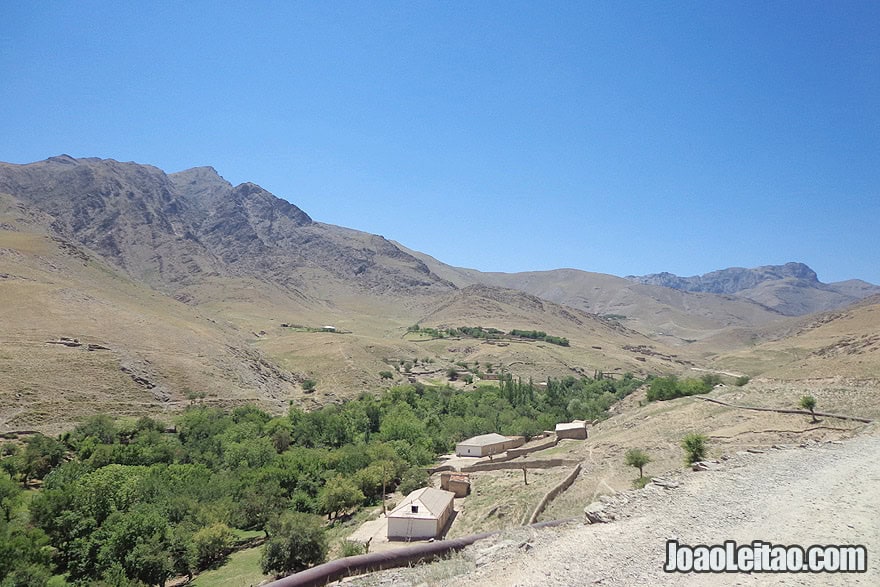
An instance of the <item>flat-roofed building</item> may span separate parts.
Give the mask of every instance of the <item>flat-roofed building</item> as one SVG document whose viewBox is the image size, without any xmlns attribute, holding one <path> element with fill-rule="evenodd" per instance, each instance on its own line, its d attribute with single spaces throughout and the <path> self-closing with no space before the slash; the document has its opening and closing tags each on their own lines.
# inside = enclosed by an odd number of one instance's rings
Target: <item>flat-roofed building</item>
<svg viewBox="0 0 880 587">
<path fill-rule="evenodd" d="M 495 433 L 491 433 L 473 437 L 460 442 L 456 446 L 456 456 L 469 456 L 480 457 L 502 453 L 509 449 L 524 444 L 524 438 L 520 437 L 508 437 Z"/>
<path fill-rule="evenodd" d="M 453 492 L 456 497 L 466 497 L 470 492 L 470 478 L 467 473 L 453 472 L 441 472 L 441 489 Z"/>
<path fill-rule="evenodd" d="M 566 423 L 560 423 L 556 425 L 555 430 L 557 438 L 562 439 L 585 439 L 588 437 L 587 430 L 587 425 L 586 421 L 580 420 L 576 420 Z"/>
</svg>

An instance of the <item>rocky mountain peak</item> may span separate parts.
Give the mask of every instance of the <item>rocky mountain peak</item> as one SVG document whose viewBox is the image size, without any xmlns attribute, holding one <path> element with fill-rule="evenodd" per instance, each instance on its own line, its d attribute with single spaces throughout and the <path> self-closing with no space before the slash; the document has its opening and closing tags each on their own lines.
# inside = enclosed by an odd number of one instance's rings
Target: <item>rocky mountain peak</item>
<svg viewBox="0 0 880 587">
<path fill-rule="evenodd" d="M 759 303 L 784 314 L 792 316 L 827 310 L 849 304 L 878 290 L 877 286 L 856 283 L 826 284 L 819 281 L 816 272 L 807 265 L 799 262 L 789 262 L 782 265 L 770 265 L 753 268 L 734 267 L 711 272 L 699 276 L 681 277 L 667 272 L 642 276 L 626 276 L 629 280 L 644 284 L 662 286 L 682 291 L 740 296 Z"/>
<path fill-rule="evenodd" d="M 314 222 L 303 210 L 250 181 L 234 187 L 211 167 L 197 167 L 167 175 L 157 167 L 97 158 L 77 159 L 63 155 L 44 161 L 23 165 L 0 163 L 0 191 L 53 217 L 52 227 L 68 238 L 88 247 L 130 275 L 153 286 L 173 291 L 199 283 L 206 276 L 232 275 L 251 278 L 298 290 L 308 284 L 323 294 L 349 289 L 358 292 L 408 294 L 450 290 L 454 286 L 431 273 L 422 262 L 380 237 Z"/>
<path fill-rule="evenodd" d="M 783 265 L 772 265 L 749 268 L 734 267 L 710 272 L 699 276 L 683 277 L 667 272 L 638 276 L 627 276 L 626 278 L 639 283 L 662 286 L 684 291 L 733 295 L 745 290 L 752 289 L 768 281 L 789 280 L 799 280 L 811 285 L 820 284 L 817 274 L 806 264 L 798 262 L 790 262 Z"/>
</svg>

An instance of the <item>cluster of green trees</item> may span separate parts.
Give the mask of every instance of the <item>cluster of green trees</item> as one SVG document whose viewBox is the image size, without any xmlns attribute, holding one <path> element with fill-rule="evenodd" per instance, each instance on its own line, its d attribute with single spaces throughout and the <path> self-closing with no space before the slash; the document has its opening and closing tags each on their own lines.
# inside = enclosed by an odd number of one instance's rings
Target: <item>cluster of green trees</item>
<svg viewBox="0 0 880 587">
<path fill-rule="evenodd" d="M 517 337 L 543 341 L 552 344 L 563 346 L 569 346 L 569 342 L 567 338 L 549 335 L 546 332 L 533 330 L 530 331 L 514 329 L 510 331 L 510 335 Z"/>
<path fill-rule="evenodd" d="M 443 386 L 406 385 L 389 389 L 378 397 L 364 394 L 355 400 L 306 412 L 293 405 L 285 416 L 275 417 L 251 405 L 227 411 L 193 404 L 176 418 L 173 432 L 151 418 L 121 422 L 104 415 L 93 416 L 58 439 L 36 434 L 19 443 L 3 444 L 0 464 L 0 585 L 44 585 L 51 575 L 62 573 L 74 584 L 161 585 L 172 575 L 190 575 L 223 562 L 239 540 L 240 530 L 261 530 L 267 537 L 262 560 L 264 572 L 292 572 L 324 560 L 328 550 L 320 515 L 331 520 L 364 504 L 378 503 L 387 489 L 410 491 L 428 483 L 424 467 L 464 438 L 489 432 L 531 436 L 565 419 L 598 417 L 614 401 L 632 391 L 640 382 L 630 376 L 620 381 L 565 378 L 540 386 L 506 376 L 498 386 L 484 386 L 466 393 Z M 42 486 L 25 504 L 21 487 L 41 478 Z"/>
<path fill-rule="evenodd" d="M 719 375 L 713 374 L 707 374 L 699 378 L 688 378 L 680 379 L 673 375 L 666 377 L 656 377 L 651 380 L 647 394 L 647 401 L 663 401 L 688 396 L 707 393 L 722 381 Z"/>
<path fill-rule="evenodd" d="M 484 328 L 480 326 L 468 327 L 470 326 L 443 328 L 424 327 L 417 324 L 409 327 L 406 331 L 411 332 L 419 333 L 436 338 L 444 338 L 448 336 L 458 336 L 476 338 L 493 339 L 497 339 L 501 338 L 505 335 L 504 331 L 494 328 Z"/>
<path fill-rule="evenodd" d="M 444 338 L 448 336 L 456 336 L 487 339 L 497 339 L 515 337 L 542 341 L 562 346 L 570 346 L 567 338 L 549 335 L 544 331 L 514 329 L 507 333 L 495 328 L 486 328 L 479 326 L 467 326 L 442 329 L 421 326 L 417 324 L 408 327 L 407 331 L 422 334 L 436 338 Z"/>
</svg>

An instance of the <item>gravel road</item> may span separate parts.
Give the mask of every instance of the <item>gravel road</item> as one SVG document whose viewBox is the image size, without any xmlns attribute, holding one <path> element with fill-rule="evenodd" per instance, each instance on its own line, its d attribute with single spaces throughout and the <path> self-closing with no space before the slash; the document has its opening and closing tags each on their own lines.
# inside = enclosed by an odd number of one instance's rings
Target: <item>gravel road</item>
<svg viewBox="0 0 880 587">
<path fill-rule="evenodd" d="M 372 585 L 453 584 L 460 586 L 513 585 L 517 586 L 630 585 L 787 585 L 880 585 L 880 436 L 867 435 L 839 442 L 773 449 L 759 454 L 739 453 L 712 470 L 702 472 L 680 471 L 663 478 L 679 485 L 671 489 L 650 485 L 645 490 L 623 492 L 607 498 L 604 511 L 616 517 L 611 523 L 585 525 L 580 523 L 544 530 L 521 528 L 473 545 L 455 560 L 426 567 L 380 573 L 363 583 Z M 867 546 L 868 573 L 856 574 L 744 574 L 664 574 L 665 544 L 671 538 L 685 544 L 720 544 L 729 539 L 745 545 L 755 540 L 785 545 L 860 544 Z"/>
</svg>

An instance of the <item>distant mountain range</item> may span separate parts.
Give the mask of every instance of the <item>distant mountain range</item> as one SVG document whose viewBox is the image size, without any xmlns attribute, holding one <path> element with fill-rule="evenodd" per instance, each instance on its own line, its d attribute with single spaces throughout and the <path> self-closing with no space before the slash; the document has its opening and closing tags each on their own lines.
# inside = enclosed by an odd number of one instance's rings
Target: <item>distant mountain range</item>
<svg viewBox="0 0 880 587">
<path fill-rule="evenodd" d="M 394 381 L 441 378 L 446 369 L 474 363 L 498 365 L 532 378 L 612 372 L 659 373 L 734 364 L 747 373 L 769 373 L 800 358 L 779 350 L 758 359 L 745 352 L 767 341 L 785 349 L 784 336 L 797 336 L 812 348 L 821 343 L 802 334 L 806 325 L 844 314 L 812 315 L 843 307 L 880 292 L 880 287 L 856 280 L 823 285 L 808 266 L 798 263 L 749 269 L 732 268 L 686 279 L 668 273 L 626 278 L 572 269 L 506 274 L 454 267 L 380 236 L 313 221 L 305 211 L 249 182 L 234 187 L 209 166 L 168 174 L 153 166 L 63 155 L 27 165 L 0 164 L 0 314 L 4 327 L 0 340 L 0 429 L 56 425 L 103 407 L 130 414 L 181 408 L 194 396 L 221 405 L 254 400 L 278 410 L 289 402 L 325 403 L 389 384 L 379 373 L 397 367 Z M 570 348 L 518 340 L 434 339 L 407 332 L 413 324 L 434 328 L 465 326 L 539 330 L 571 340 Z M 399 365 L 419 359 L 431 367 L 405 374 Z M 849 320 L 845 329 L 821 329 L 852 338 L 859 321 Z M 318 393 L 310 394 L 301 384 L 307 377 L 318 381 Z M 860 356 L 858 370 L 868 372 L 874 363 Z M 827 353 L 815 361 L 815 371 L 825 369 Z M 850 347 L 873 353 L 871 344 Z"/>
<path fill-rule="evenodd" d="M 852 280 L 826 284 L 819 281 L 816 273 L 804 263 L 791 262 L 783 265 L 771 265 L 748 269 L 735 267 L 715 271 L 698 276 L 682 277 L 666 272 L 641 276 L 627 276 L 628 279 L 639 283 L 666 287 L 682 291 L 734 295 L 750 299 L 774 309 L 785 315 L 795 316 L 842 307 L 874 294 L 880 293 L 880 287 L 860 280 Z"/>
</svg>

